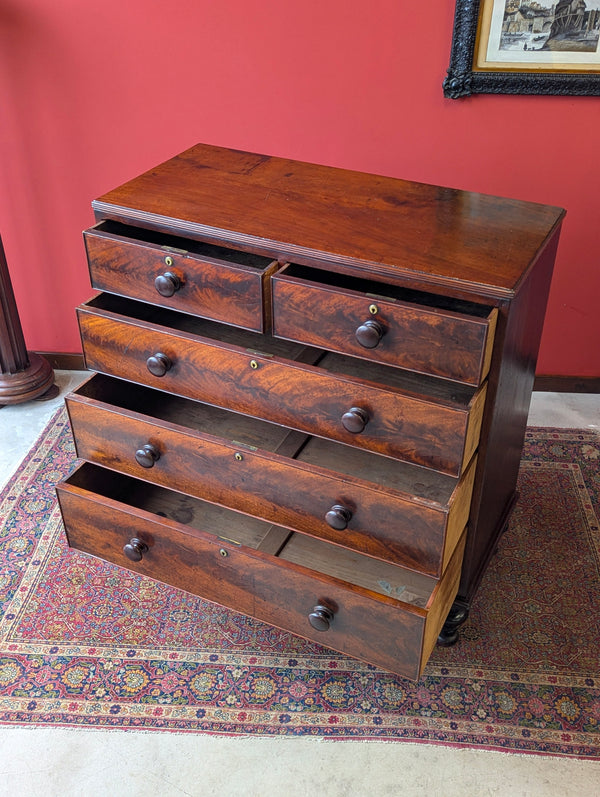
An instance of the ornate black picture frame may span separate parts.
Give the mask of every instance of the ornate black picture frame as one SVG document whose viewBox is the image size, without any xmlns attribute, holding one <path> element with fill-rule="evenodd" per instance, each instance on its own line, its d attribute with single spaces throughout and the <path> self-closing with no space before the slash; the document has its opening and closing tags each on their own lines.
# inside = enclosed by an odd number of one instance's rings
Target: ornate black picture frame
<svg viewBox="0 0 600 797">
<path fill-rule="evenodd" d="M 478 54 L 476 48 L 481 49 L 482 13 L 486 6 L 488 11 L 492 5 L 507 0 L 456 0 L 455 18 L 449 69 L 443 84 L 444 97 L 456 99 L 479 93 L 504 94 L 534 94 L 588 96 L 600 96 L 600 64 L 592 64 L 588 70 L 585 66 L 554 65 L 546 71 L 543 64 L 535 63 L 531 65 L 512 63 L 481 67 L 477 66 Z M 529 51 L 525 40 L 522 60 L 544 57 L 538 54 L 534 56 L 532 47 Z M 574 0 L 556 0 L 554 7 Z M 586 0 L 576 0 L 580 7 Z M 528 8 L 525 2 L 521 2 L 521 8 Z M 539 3 L 532 3 L 539 10 Z"/>
</svg>

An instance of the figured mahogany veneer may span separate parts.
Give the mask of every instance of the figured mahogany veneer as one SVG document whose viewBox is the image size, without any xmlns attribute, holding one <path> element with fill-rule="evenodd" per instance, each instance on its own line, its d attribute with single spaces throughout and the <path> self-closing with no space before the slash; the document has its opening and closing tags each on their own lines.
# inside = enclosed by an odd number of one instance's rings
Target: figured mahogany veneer
<svg viewBox="0 0 600 797">
<path fill-rule="evenodd" d="M 92 284 L 94 288 L 228 323 L 259 332 L 264 330 L 270 311 L 270 277 L 279 264 L 263 257 L 204 244 L 178 237 L 153 234 L 149 231 L 132 229 L 112 222 L 102 222 L 84 233 Z"/>
<path fill-rule="evenodd" d="M 419 302 L 431 301 L 431 296 L 366 281 L 294 266 L 287 266 L 273 277 L 273 335 L 430 375 L 438 376 L 478 386 L 489 372 L 497 314 L 497 310 L 456 300 L 449 301 L 437 296 L 439 306 L 428 306 Z"/>
<path fill-rule="evenodd" d="M 306 437 L 281 427 L 155 391 L 123 385 L 113 379 L 97 375 L 66 399 L 79 457 L 166 487 L 176 486 L 177 490 L 291 528 L 301 528 L 304 532 L 431 575 L 440 576 L 467 522 L 475 469 L 474 462 L 460 482 L 445 475 L 392 461 L 357 449 L 345 449 L 332 441 Z M 326 517 L 337 506 L 347 510 L 346 520 Z"/>
<path fill-rule="evenodd" d="M 412 393 L 413 380 L 406 380 L 408 387 L 403 391 L 403 380 L 397 372 L 378 369 L 379 383 L 345 374 L 348 363 L 332 354 L 321 360 L 319 354 L 269 339 L 182 318 L 166 318 L 158 312 L 151 313 L 154 323 L 144 320 L 144 307 L 136 308 L 133 303 L 116 302 L 102 295 L 78 310 L 85 360 L 88 368 L 230 409 L 376 452 L 459 476 L 477 446 L 485 396 L 485 386 L 476 393 L 453 386 L 440 396 Z M 365 413 L 357 419 L 350 418 L 352 411 Z M 291 364 L 296 355 L 302 361 Z"/>
<path fill-rule="evenodd" d="M 322 643 L 325 630 L 327 645 L 415 679 L 430 654 L 457 587 L 464 535 L 440 581 L 324 543 L 282 530 L 275 530 L 267 524 L 221 509 L 114 474 L 99 473 L 87 464 L 59 486 L 58 493 L 70 545 L 198 595 Z M 308 617 L 321 604 L 331 612 L 332 622 L 320 630 L 314 628 Z M 273 531 L 279 531 L 279 544 L 276 550 L 269 550 L 269 538 Z M 266 540 L 268 553 L 261 550 Z"/>
<path fill-rule="evenodd" d="M 78 454 L 85 462 L 57 490 L 71 546 L 241 611 L 409 678 L 418 678 L 436 642 L 454 642 L 516 499 L 515 488 L 546 301 L 563 212 L 555 208 L 200 145 L 95 200 L 96 225 L 84 233 L 92 283 L 101 293 L 77 309 L 86 365 L 98 373 L 66 399 Z"/>
</svg>

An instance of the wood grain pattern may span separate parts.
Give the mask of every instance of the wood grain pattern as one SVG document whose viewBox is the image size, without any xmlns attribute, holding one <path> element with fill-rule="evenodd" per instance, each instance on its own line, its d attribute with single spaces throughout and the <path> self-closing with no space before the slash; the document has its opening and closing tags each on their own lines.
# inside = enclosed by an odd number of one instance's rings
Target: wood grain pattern
<svg viewBox="0 0 600 797">
<path fill-rule="evenodd" d="M 190 401 L 188 414 L 178 401 L 178 423 L 164 421 L 165 411 L 150 415 L 148 404 L 137 412 L 115 406 L 115 396 L 107 389 L 111 404 L 85 394 L 103 392 L 90 386 L 67 396 L 67 405 L 79 458 L 164 486 L 294 529 L 438 577 L 466 522 L 473 481 L 469 474 L 460 482 L 390 460 L 323 441 L 312 446 L 301 437 L 289 456 L 298 455 L 299 461 L 277 453 L 286 444 L 274 436 L 272 451 L 267 450 L 269 440 L 263 436 L 261 448 L 240 442 L 249 436 L 236 430 L 236 423 L 248 427 L 248 419 L 231 413 L 227 431 L 235 438 L 225 439 L 214 436 L 221 419 L 214 419 L 214 408 L 205 407 L 197 432 L 191 428 L 190 417 L 196 408 Z M 335 531 L 325 520 L 326 513 L 337 503 L 350 508 L 352 516 L 347 528 Z M 161 456 L 148 469 L 136 462 L 135 451 L 145 444 L 151 444 Z M 281 435 L 284 430 L 274 426 L 273 430 Z"/>
<path fill-rule="evenodd" d="M 459 599 L 466 605 L 470 604 L 507 523 L 516 499 L 516 484 L 527 421 L 546 304 L 560 232 L 556 231 L 546 247 L 540 254 L 535 269 L 525 277 L 516 298 L 500 305 L 491 367 L 488 379 L 488 395 L 482 425 L 470 523 L 473 532 L 468 535 L 459 591 Z"/>
<path fill-rule="evenodd" d="M 384 388 L 339 374 L 321 373 L 318 368 L 223 344 L 219 341 L 183 334 L 146 322 L 139 322 L 95 307 L 83 306 L 77 310 L 87 367 L 92 369 L 260 418 L 268 419 L 285 426 L 435 469 L 457 477 L 461 472 L 470 407 L 444 404 Z M 341 421 L 343 414 L 355 406 L 363 408 L 370 418 L 364 431 L 359 435 L 346 431 Z M 173 365 L 163 377 L 155 377 L 147 371 L 146 360 L 156 352 L 164 354 Z"/>
<path fill-rule="evenodd" d="M 453 296 L 465 293 L 498 299 L 510 297 L 565 212 L 558 208 L 294 161 L 199 144 L 99 198 L 93 205 L 98 218 L 110 216 L 161 229 L 179 230 L 192 237 L 220 241 L 243 248 L 277 254 L 282 261 L 303 262 L 357 273 L 365 268 L 376 278 L 438 288 Z"/>
<path fill-rule="evenodd" d="M 273 335 L 386 364 L 478 386 L 489 371 L 489 357 L 485 356 L 494 339 L 492 319 L 496 312 L 490 308 L 484 317 L 465 315 L 445 309 L 420 305 L 387 297 L 385 285 L 377 288 L 384 296 L 317 282 L 320 273 L 314 269 L 294 270 L 287 267 L 273 276 Z M 366 350 L 356 339 L 356 330 L 368 320 L 375 320 L 383 330 L 383 337 L 376 347 Z M 378 290 L 370 283 L 371 290 Z"/>
<path fill-rule="evenodd" d="M 470 408 L 469 418 L 465 435 L 465 440 L 462 463 L 462 469 L 467 467 L 479 445 L 481 428 L 486 405 L 487 391 L 487 383 L 485 383 L 474 397 L 471 403 Z"/>
<path fill-rule="evenodd" d="M 107 374 L 89 382 L 68 400 L 79 453 L 89 461 L 59 491 L 70 544 L 414 679 L 421 673 L 446 617 L 463 619 L 515 501 L 515 486 L 544 312 L 563 213 L 561 209 L 208 146 L 198 145 L 93 202 L 98 228 L 87 234 L 94 285 L 107 291 L 78 309 L 87 366 Z M 132 566 L 122 551 L 126 544 L 143 558 Z M 158 274 L 166 255 L 172 272 Z M 313 631 L 309 618 L 328 631 Z"/>
<path fill-rule="evenodd" d="M 445 570 L 443 579 L 438 582 L 431 597 L 427 621 L 423 640 L 421 658 L 421 670 L 425 667 L 434 648 L 451 606 L 457 594 L 459 585 L 465 545 L 467 536 L 466 531 L 462 535 L 458 544 Z"/>
<path fill-rule="evenodd" d="M 242 546 L 238 546 L 172 519 L 160 517 L 144 508 L 113 497 L 109 493 L 131 496 L 134 492 L 124 476 L 114 476 L 122 485 L 110 486 L 105 475 L 100 479 L 84 465 L 88 473 L 81 476 L 77 472 L 57 488 L 70 546 L 230 607 L 406 677 L 417 679 L 422 669 L 422 647 L 428 612 L 438 608 L 431 605 L 428 610 L 300 565 Z M 326 633 L 314 632 L 306 618 L 317 603 L 324 603 L 334 609 L 334 622 Z M 123 553 L 123 547 L 133 536 L 141 539 L 149 548 L 139 563 L 130 562 Z M 87 483 L 91 481 L 96 487 L 104 480 L 108 495 L 88 491 Z M 382 564 L 381 581 L 389 582 L 388 565 Z M 435 613 L 443 615 L 451 603 L 450 595 L 445 595 L 447 605 Z M 333 545 L 324 560 L 337 556 Z M 394 581 L 404 581 L 399 570 Z M 149 491 L 142 489 L 140 498 Z"/>
<path fill-rule="evenodd" d="M 131 297 L 162 306 L 262 332 L 270 309 L 270 276 L 279 264 L 268 259 L 229 251 L 221 248 L 198 245 L 192 241 L 157 235 L 155 240 L 146 240 L 123 225 L 109 225 L 105 223 L 84 232 L 92 286 L 96 289 Z M 182 284 L 170 298 L 162 297 L 155 287 L 155 279 L 166 272 L 173 272 Z M 188 251 L 192 247 L 198 251 Z"/>
</svg>

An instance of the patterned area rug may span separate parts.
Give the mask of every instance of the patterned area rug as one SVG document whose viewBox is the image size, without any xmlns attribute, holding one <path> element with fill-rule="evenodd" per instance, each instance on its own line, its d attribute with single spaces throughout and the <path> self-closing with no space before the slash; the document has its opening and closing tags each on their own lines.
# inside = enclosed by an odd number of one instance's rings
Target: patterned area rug
<svg viewBox="0 0 600 797">
<path fill-rule="evenodd" d="M 58 412 L 0 497 L 0 722 L 4 724 L 111 727 L 229 734 L 306 735 L 349 738 L 422 741 L 482 748 L 600 758 L 600 537 L 598 525 L 600 498 L 600 438 L 591 431 L 529 428 L 520 476 L 521 500 L 486 577 L 458 646 L 437 650 L 417 685 L 225 609 L 68 549 L 54 495 L 54 483 L 71 471 L 75 460 L 65 412 Z"/>
</svg>

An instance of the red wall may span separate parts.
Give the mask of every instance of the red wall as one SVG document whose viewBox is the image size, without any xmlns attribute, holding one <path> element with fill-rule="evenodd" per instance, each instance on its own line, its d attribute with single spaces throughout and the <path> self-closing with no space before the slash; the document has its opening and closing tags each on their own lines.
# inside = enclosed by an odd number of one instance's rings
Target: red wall
<svg viewBox="0 0 600 797">
<path fill-rule="evenodd" d="M 171 0 L 104 0 L 100 4 L 70 0 L 1 0 L 0 9 L 0 225 L 28 348 L 45 351 L 80 351 L 73 307 L 91 294 L 80 232 L 92 222 L 91 199 L 194 143 L 200 141 L 563 206 L 567 211 L 542 342 L 538 374 L 600 376 L 598 301 L 600 294 L 600 228 L 597 197 L 600 169 L 596 141 L 600 107 L 598 98 L 479 96 L 459 101 L 443 99 L 441 85 L 449 58 L 454 3 L 449 0 L 405 4 L 394 0 Z"/>
</svg>

